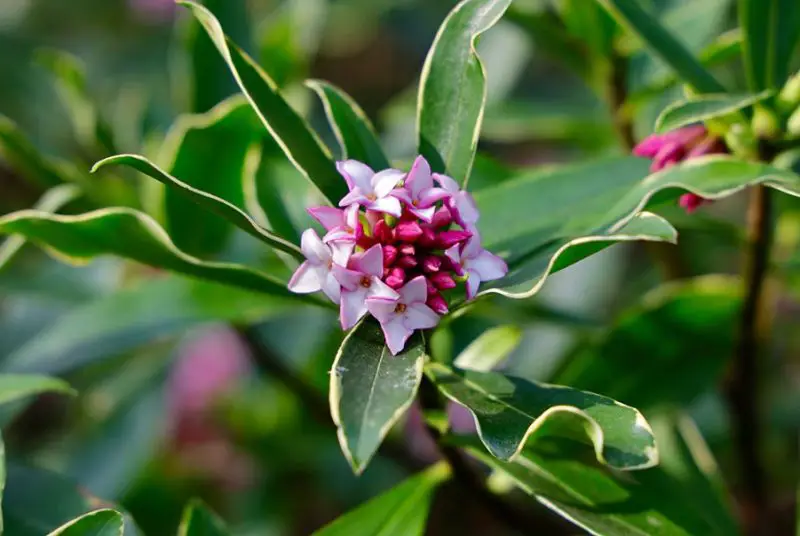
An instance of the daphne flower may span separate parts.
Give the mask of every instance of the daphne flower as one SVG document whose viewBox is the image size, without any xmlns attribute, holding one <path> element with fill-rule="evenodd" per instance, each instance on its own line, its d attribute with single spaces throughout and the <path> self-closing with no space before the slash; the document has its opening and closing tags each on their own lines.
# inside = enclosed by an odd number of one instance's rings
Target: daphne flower
<svg viewBox="0 0 800 536">
<path fill-rule="evenodd" d="M 430 166 L 424 157 L 418 156 L 414 162 L 411 169 L 404 180 L 402 188 L 395 189 L 391 194 L 402 201 L 409 207 L 407 211 L 425 222 L 430 223 L 436 210 L 435 203 L 450 196 L 448 192 L 441 188 L 434 187 Z"/>
<path fill-rule="evenodd" d="M 402 351 L 407 340 L 415 330 L 433 328 L 438 324 L 439 316 L 431 308 L 426 305 L 427 293 L 426 283 L 424 276 L 418 276 L 398 290 L 399 297 L 395 298 L 374 297 L 367 299 L 367 306 L 370 313 L 380 322 L 388 348 L 394 356 Z"/>
<path fill-rule="evenodd" d="M 453 218 L 461 227 L 466 228 L 474 226 L 477 222 L 479 218 L 479 211 L 472 196 L 467 191 L 461 190 L 460 186 L 455 180 L 448 176 L 434 173 L 432 177 L 450 195 L 446 205 L 450 211 Z"/>
<path fill-rule="evenodd" d="M 400 201 L 395 197 L 389 195 L 403 177 L 404 172 L 394 169 L 387 169 L 376 173 L 368 166 L 353 159 L 337 163 L 337 168 L 347 182 L 350 191 L 339 203 L 339 207 L 348 207 L 355 204 L 370 210 L 389 214 L 399 218 L 402 212 Z"/>
<path fill-rule="evenodd" d="M 338 265 L 342 266 L 346 265 L 352 249 L 352 245 L 346 244 L 325 244 L 319 237 L 315 230 L 309 229 L 302 234 L 301 241 L 301 249 L 307 260 L 300 265 L 293 275 L 288 284 L 288 288 L 293 292 L 302 294 L 311 293 L 322 290 L 334 303 L 339 303 L 341 291 L 340 283 L 335 277 L 333 271 L 334 266 Z"/>
<path fill-rule="evenodd" d="M 507 274 L 508 268 L 504 260 L 481 247 L 479 234 L 475 231 L 471 239 L 462 247 L 454 246 L 445 252 L 460 273 L 468 276 L 466 284 L 466 291 L 468 300 L 474 298 L 481 282 L 502 278 Z"/>
<path fill-rule="evenodd" d="M 365 252 L 353 254 L 348 261 L 347 268 L 340 266 L 334 265 L 333 274 L 341 285 L 340 322 L 343 330 L 347 330 L 353 327 L 367 312 L 367 299 L 373 297 L 381 297 L 389 299 L 396 299 L 400 296 L 382 281 L 383 273 L 383 253 L 381 245 L 375 245 Z"/>
<path fill-rule="evenodd" d="M 326 206 L 314 207 L 307 209 L 308 213 L 320 223 L 328 232 L 323 238 L 324 242 L 334 242 L 355 243 L 363 234 L 362 226 L 359 220 L 359 214 L 358 205 L 353 205 L 343 210 Z"/>
</svg>

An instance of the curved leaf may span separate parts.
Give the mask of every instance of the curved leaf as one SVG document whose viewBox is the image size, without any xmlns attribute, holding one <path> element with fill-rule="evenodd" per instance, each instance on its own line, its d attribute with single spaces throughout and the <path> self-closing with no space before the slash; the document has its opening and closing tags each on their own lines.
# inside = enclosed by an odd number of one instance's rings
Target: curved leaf
<svg viewBox="0 0 800 536">
<path fill-rule="evenodd" d="M 487 92 L 484 68 L 475 49 L 475 40 L 498 21 L 510 4 L 512 0 L 462 0 L 449 14 L 439 29 L 425 62 L 421 76 L 418 100 L 417 122 L 419 153 L 426 157 L 435 171 L 446 173 L 463 184 L 468 180 L 478 142 Z"/>
<path fill-rule="evenodd" d="M 122 536 L 123 532 L 123 519 L 121 514 L 113 510 L 108 509 L 104 509 L 85 514 L 79 518 L 73 520 L 51 532 L 49 536 Z"/>
<path fill-rule="evenodd" d="M 593 444 L 598 461 L 618 469 L 627 470 L 644 469 L 658 464 L 658 457 L 652 432 L 646 420 L 638 410 L 603 396 L 566 387 L 541 384 L 494 372 L 462 371 L 451 369 L 439 363 L 429 363 L 425 368 L 425 372 L 445 396 L 467 408 L 473 414 L 481 441 L 491 454 L 506 461 L 517 458 L 528 440 L 549 420 L 559 416 L 566 417 L 563 422 L 584 431 Z"/>
<path fill-rule="evenodd" d="M 784 84 L 790 72 L 791 62 L 800 40 L 800 4 L 794 0 L 739 0 L 738 5 L 739 23 L 745 34 L 743 50 L 745 70 L 750 88 L 756 90 L 778 88 Z"/>
<path fill-rule="evenodd" d="M 75 392 L 67 383 L 60 379 L 43 376 L 12 374 L 0 374 L 0 404 L 4 404 L 46 392 L 57 392 L 74 396 Z"/>
<path fill-rule="evenodd" d="M 296 299 L 313 303 L 321 303 L 314 299 L 289 293 L 284 282 L 269 275 L 243 266 L 227 263 L 205 262 L 184 253 L 177 249 L 163 229 L 150 217 L 135 210 L 123 208 L 110 208 L 73 216 L 54 215 L 32 210 L 20 211 L 0 218 L 0 234 L 18 234 L 41 246 L 48 248 L 71 262 L 87 261 L 98 256 L 111 254 L 152 266 L 166 269 L 195 277 L 277 296 L 292 296 Z"/>
<path fill-rule="evenodd" d="M 506 325 L 492 328 L 484 332 L 459 354 L 453 363 L 457 368 L 487 372 L 491 370 L 506 358 L 521 343 L 523 332 L 518 326 Z"/>
<path fill-rule="evenodd" d="M 0 153 L 11 167 L 32 183 L 44 188 L 51 188 L 66 182 L 76 182 L 72 176 L 65 172 L 60 163 L 41 154 L 35 146 L 26 138 L 17 125 L 5 116 L 0 116 Z"/>
<path fill-rule="evenodd" d="M 188 505 L 184 511 L 178 531 L 178 536 L 224 536 L 229 534 L 222 520 L 202 503 L 198 500 L 194 500 Z"/>
<path fill-rule="evenodd" d="M 655 128 L 656 132 L 665 132 L 680 128 L 695 123 L 702 122 L 719 117 L 728 115 L 762 101 L 772 96 L 774 92 L 770 90 L 755 94 L 734 95 L 730 94 L 707 94 L 674 103 L 663 110 L 656 120 Z"/>
<path fill-rule="evenodd" d="M 242 91 L 264 124 L 290 160 L 320 191 L 334 206 L 347 192 L 346 184 L 338 172 L 330 155 L 316 135 L 307 124 L 289 105 L 280 94 L 276 84 L 269 77 L 250 57 L 227 39 L 219 22 L 210 11 L 200 5 L 187 1 L 177 2 L 189 8 L 208 34 L 227 64 Z"/>
<path fill-rule="evenodd" d="M 111 165 L 123 165 L 131 167 L 179 191 L 198 205 L 218 214 L 248 233 L 275 248 L 288 253 L 298 258 L 303 258 L 299 247 L 274 234 L 261 226 L 242 210 L 229 202 L 216 196 L 196 188 L 170 175 L 143 157 L 136 155 L 117 155 L 103 160 L 94 165 L 93 171 L 97 171 L 103 167 Z M 182 223 L 188 232 L 194 228 L 194 222 L 185 219 Z"/>
<path fill-rule="evenodd" d="M 327 82 L 320 80 L 308 80 L 305 84 L 317 93 L 323 104 L 329 122 L 342 150 L 342 157 L 358 160 L 367 164 L 375 170 L 382 170 L 390 167 L 390 163 L 384 153 L 372 124 L 364 112 L 354 100 L 342 90 Z"/>
<path fill-rule="evenodd" d="M 364 321 L 351 331 L 343 341 L 334 361 L 330 376 L 330 405 L 333 421 L 337 425 L 339 442 L 345 456 L 356 474 L 360 474 L 365 468 L 389 430 L 402 416 L 413 401 L 422 378 L 422 370 L 426 355 L 423 339 L 419 332 L 410 338 L 403 352 L 393 356 L 385 345 L 383 334 L 376 323 Z"/>
<path fill-rule="evenodd" d="M 640 38 L 651 51 L 662 59 L 675 70 L 678 75 L 698 92 L 703 93 L 721 93 L 726 90 L 674 36 L 669 33 L 659 22 L 655 17 L 649 14 L 641 8 L 637 0 L 596 0 L 622 25 L 626 27 Z"/>
<path fill-rule="evenodd" d="M 143 282 L 136 287 L 123 289 L 74 308 L 39 333 L 31 341 L 14 351 L 0 366 L 3 371 L 61 374 L 107 357 L 114 356 L 164 337 L 179 334 L 191 327 L 210 322 L 230 322 L 247 324 L 286 312 L 297 307 L 298 302 L 204 281 L 171 276 Z"/>
<path fill-rule="evenodd" d="M 313 536 L 350 536 L 356 534 L 360 536 L 421 536 L 425 533 L 426 523 L 435 489 L 450 476 L 447 464 L 439 463 L 408 479 L 386 492 L 337 519 L 325 527 L 315 532 Z"/>
</svg>

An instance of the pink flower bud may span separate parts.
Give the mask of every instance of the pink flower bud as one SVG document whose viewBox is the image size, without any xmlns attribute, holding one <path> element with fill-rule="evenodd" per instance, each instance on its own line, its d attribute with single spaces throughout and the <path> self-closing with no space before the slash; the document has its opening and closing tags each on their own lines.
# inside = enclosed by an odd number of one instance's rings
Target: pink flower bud
<svg viewBox="0 0 800 536">
<path fill-rule="evenodd" d="M 436 229 L 440 229 L 449 226 L 453 222 L 453 218 L 450 210 L 446 207 L 440 207 L 435 213 L 432 219 L 431 226 Z"/>
<path fill-rule="evenodd" d="M 673 142 L 665 144 L 654 157 L 650 168 L 653 173 L 666 168 L 679 162 L 685 155 L 685 150 L 682 145 Z"/>
<path fill-rule="evenodd" d="M 398 251 L 396 247 L 391 245 L 382 245 L 383 259 L 384 267 L 388 267 L 393 264 L 398 255 Z"/>
<path fill-rule="evenodd" d="M 389 274 L 386 279 L 385 282 L 388 286 L 394 289 L 398 289 L 402 287 L 405 281 L 406 275 L 405 271 L 401 268 L 395 268 L 389 269 Z"/>
<path fill-rule="evenodd" d="M 430 273 L 435 273 L 440 271 L 443 265 L 442 257 L 434 255 L 428 255 L 423 259 L 422 264 L 423 271 Z"/>
<path fill-rule="evenodd" d="M 691 213 L 701 206 L 710 201 L 702 197 L 692 193 L 686 193 L 681 196 L 679 200 L 679 205 L 686 210 L 687 213 Z"/>
<path fill-rule="evenodd" d="M 421 228 L 423 232 L 417 241 L 417 244 L 425 248 L 436 248 L 436 234 L 433 228 L 427 225 Z"/>
<path fill-rule="evenodd" d="M 414 256 L 416 253 L 416 247 L 412 244 L 403 244 L 399 246 L 398 250 L 401 255 L 408 256 Z"/>
<path fill-rule="evenodd" d="M 460 231 L 457 230 L 453 231 L 442 231 L 436 235 L 436 246 L 441 249 L 448 249 L 453 246 L 464 242 L 472 237 L 472 233 L 468 231 Z"/>
<path fill-rule="evenodd" d="M 376 242 L 374 238 L 366 235 L 362 233 L 361 235 L 356 237 L 356 244 L 360 247 L 366 250 L 376 244 Z"/>
<path fill-rule="evenodd" d="M 395 237 L 399 240 L 406 242 L 414 242 L 423 235 L 423 230 L 417 222 L 413 221 L 401 221 L 395 229 Z"/>
<path fill-rule="evenodd" d="M 436 292 L 434 293 L 429 293 L 426 303 L 432 310 L 438 314 L 443 315 L 449 312 L 448 305 L 446 301 L 440 293 Z"/>
<path fill-rule="evenodd" d="M 431 281 L 436 288 L 442 290 L 446 290 L 451 289 L 456 287 L 456 282 L 448 273 L 441 272 L 434 274 L 430 275 L 428 279 Z"/>
<path fill-rule="evenodd" d="M 378 242 L 382 244 L 389 244 L 394 242 L 394 231 L 383 219 L 379 219 L 375 224 L 373 228 L 373 235 L 375 239 Z"/>
<path fill-rule="evenodd" d="M 399 267 L 407 269 L 415 268 L 417 266 L 418 262 L 415 257 L 411 256 L 402 256 L 397 259 L 396 264 Z"/>
<path fill-rule="evenodd" d="M 430 296 L 439 292 L 436 286 L 431 282 L 429 278 L 426 278 L 427 295 Z"/>
</svg>

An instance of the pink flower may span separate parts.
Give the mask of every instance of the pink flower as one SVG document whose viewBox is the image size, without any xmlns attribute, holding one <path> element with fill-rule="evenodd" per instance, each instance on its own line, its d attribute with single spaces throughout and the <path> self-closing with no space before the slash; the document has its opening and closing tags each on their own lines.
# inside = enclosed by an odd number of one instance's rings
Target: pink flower
<svg viewBox="0 0 800 536">
<path fill-rule="evenodd" d="M 401 171 L 394 169 L 387 169 L 376 173 L 368 166 L 353 159 L 337 163 L 337 168 L 347 182 L 350 191 L 339 203 L 339 207 L 348 207 L 355 204 L 362 206 L 369 210 L 390 214 L 396 217 L 400 217 L 402 210 L 400 202 L 397 198 L 389 195 L 405 174 Z"/>
<path fill-rule="evenodd" d="M 679 206 L 685 209 L 687 213 L 691 214 L 693 212 L 698 208 L 704 204 L 709 203 L 710 201 L 702 197 L 692 193 L 687 193 L 682 195 L 679 199 Z"/>
<path fill-rule="evenodd" d="M 341 290 L 340 284 L 333 274 L 333 269 L 335 265 L 345 266 L 352 251 L 352 244 L 325 244 L 319 237 L 315 230 L 307 229 L 301 237 L 301 249 L 307 260 L 300 265 L 293 275 L 288 284 L 288 288 L 293 292 L 303 294 L 316 292 L 321 290 L 335 303 L 339 303 Z"/>
<path fill-rule="evenodd" d="M 460 267 L 459 272 L 467 274 L 466 291 L 468 300 L 474 298 L 481 282 L 499 279 L 505 276 L 509 270 L 504 260 L 481 247 L 479 234 L 475 231 L 473 236 L 463 247 L 457 246 L 448 249 L 445 253 L 455 266 Z"/>
<path fill-rule="evenodd" d="M 436 210 L 434 204 L 450 196 L 448 192 L 441 188 L 434 187 L 430 166 L 424 157 L 418 155 L 404 181 L 402 188 L 395 189 L 391 194 L 406 204 L 409 212 L 423 221 L 430 223 Z"/>
<path fill-rule="evenodd" d="M 347 330 L 353 327 L 367 312 L 367 299 L 373 297 L 381 297 L 389 299 L 397 299 L 399 295 L 382 281 L 383 273 L 383 253 L 381 245 L 376 245 L 364 252 L 353 254 L 348 261 L 347 268 L 340 266 L 334 265 L 333 274 L 341 285 L 340 322 L 343 330 Z"/>
<path fill-rule="evenodd" d="M 459 184 L 453 179 L 448 176 L 434 173 L 432 177 L 450 196 L 446 204 L 453 218 L 459 225 L 465 229 L 476 224 L 479 218 L 479 212 L 472 196 L 467 192 L 461 189 Z"/>
<path fill-rule="evenodd" d="M 352 205 L 344 210 L 326 206 L 314 207 L 307 209 L 308 213 L 322 225 L 328 232 L 323 238 L 323 242 L 337 242 L 354 243 L 360 238 L 363 233 L 362 226 L 359 220 L 359 214 L 358 205 Z"/>
<path fill-rule="evenodd" d="M 431 308 L 426 305 L 427 295 L 425 277 L 419 276 L 410 281 L 398 291 L 399 297 L 394 299 L 379 297 L 374 297 L 367 300 L 367 306 L 370 313 L 380 322 L 388 347 L 393 355 L 400 353 L 403 349 L 407 340 L 415 330 L 433 328 L 439 323 L 439 316 Z"/>
</svg>

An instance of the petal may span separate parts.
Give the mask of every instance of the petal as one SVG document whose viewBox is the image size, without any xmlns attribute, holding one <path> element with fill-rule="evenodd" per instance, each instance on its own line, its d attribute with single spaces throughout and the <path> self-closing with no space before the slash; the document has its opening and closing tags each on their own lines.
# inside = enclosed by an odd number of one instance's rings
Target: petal
<svg viewBox="0 0 800 536">
<path fill-rule="evenodd" d="M 335 228 L 326 234 L 323 238 L 324 242 L 332 245 L 335 243 L 352 243 L 356 241 L 355 234 L 344 228 Z"/>
<path fill-rule="evenodd" d="M 369 200 L 364 193 L 360 187 L 355 187 L 346 195 L 342 199 L 339 203 L 339 207 L 350 207 L 350 206 L 369 203 Z"/>
<path fill-rule="evenodd" d="M 432 221 L 436 208 L 432 206 L 425 208 L 418 208 L 412 206 L 409 211 L 423 221 L 429 223 Z"/>
<path fill-rule="evenodd" d="M 468 278 L 466 284 L 466 291 L 467 299 L 472 299 L 476 296 L 479 286 L 481 282 L 479 274 L 474 271 L 470 270 L 467 272 Z"/>
<path fill-rule="evenodd" d="M 354 326 L 367 312 L 367 308 L 365 300 L 366 296 L 366 288 L 359 286 L 354 292 L 346 291 L 342 292 L 340 307 L 340 323 L 343 330 L 348 330 Z"/>
<path fill-rule="evenodd" d="M 351 191 L 357 187 L 364 191 L 372 191 L 371 184 L 371 180 L 375 173 L 370 167 L 356 160 L 337 161 L 337 168 L 341 175 L 342 173 Z"/>
<path fill-rule="evenodd" d="M 363 253 L 358 253 L 352 256 L 350 260 L 350 267 L 355 270 L 364 274 L 368 274 L 373 276 L 380 277 L 383 275 L 383 253 L 381 244 L 376 244 Z"/>
<path fill-rule="evenodd" d="M 354 230 L 360 226 L 360 217 L 359 206 L 356 204 L 354 204 L 345 209 L 343 217 L 343 224 L 348 227 Z"/>
<path fill-rule="evenodd" d="M 330 242 L 331 258 L 334 263 L 346 267 L 355 245 L 353 242 Z"/>
<path fill-rule="evenodd" d="M 454 195 L 452 199 L 452 203 L 457 213 L 459 219 L 459 223 L 464 227 L 470 224 L 474 224 L 478 221 L 480 213 L 472 195 L 467 192 L 463 191 Z"/>
<path fill-rule="evenodd" d="M 450 193 L 453 194 L 460 190 L 460 185 L 453 179 L 448 176 L 436 173 L 431 176 L 441 187 Z"/>
<path fill-rule="evenodd" d="M 341 290 L 341 286 L 337 279 L 333 275 L 332 271 L 328 271 L 326 276 L 323 282 L 322 290 L 331 300 L 333 302 L 338 304 L 340 302 Z"/>
<path fill-rule="evenodd" d="M 403 187 L 404 188 L 396 188 L 388 194 L 402 201 L 409 206 L 413 206 L 413 200 L 411 192 L 407 189 Z"/>
<path fill-rule="evenodd" d="M 396 197 L 382 197 L 366 205 L 368 209 L 389 214 L 396 217 L 400 217 L 402 213 L 402 210 L 400 202 Z"/>
<path fill-rule="evenodd" d="M 385 297 L 371 297 L 366 300 L 366 304 L 369 312 L 382 324 L 390 322 L 394 318 L 396 317 L 395 309 L 397 305 L 397 299 Z"/>
<path fill-rule="evenodd" d="M 442 200 L 451 196 L 452 194 L 441 188 L 435 188 L 431 187 L 424 190 L 417 196 L 418 200 L 418 206 L 423 207 L 429 207 Z"/>
<path fill-rule="evenodd" d="M 379 198 L 386 197 L 397 185 L 402 179 L 404 175 L 402 171 L 390 168 L 377 173 L 372 177 L 370 190 Z"/>
<path fill-rule="evenodd" d="M 319 265 L 326 264 L 331 258 L 331 252 L 329 247 L 323 243 L 314 229 L 308 229 L 301 235 L 301 249 L 305 257 L 313 264 Z"/>
<path fill-rule="evenodd" d="M 344 211 L 333 207 L 322 206 L 318 207 L 312 207 L 307 209 L 307 212 L 327 230 L 329 231 L 334 228 L 344 225 Z"/>
<path fill-rule="evenodd" d="M 473 234 L 471 238 L 467 241 L 461 254 L 463 259 L 472 259 L 478 256 L 484 250 L 481 246 L 481 239 L 480 235 L 476 229 L 470 229 Z"/>
<path fill-rule="evenodd" d="M 461 255 L 459 249 L 461 248 L 457 245 L 450 248 L 445 251 L 445 256 L 456 266 L 461 266 Z"/>
<path fill-rule="evenodd" d="M 367 290 L 367 297 L 387 298 L 395 301 L 399 299 L 399 294 L 393 289 L 386 284 L 377 277 L 373 278 L 371 287 Z"/>
<path fill-rule="evenodd" d="M 422 303 L 416 303 L 408 306 L 403 323 L 409 330 L 428 329 L 435 327 L 439 322 L 440 316 L 433 311 L 430 307 Z"/>
<path fill-rule="evenodd" d="M 498 256 L 491 253 L 489 251 L 483 250 L 479 255 L 470 261 L 469 266 L 471 272 L 476 272 L 482 281 L 488 281 L 498 279 L 504 277 L 508 271 L 507 265 L 503 259 Z"/>
<path fill-rule="evenodd" d="M 309 262 L 303 262 L 294 273 L 288 284 L 289 290 L 293 292 L 303 294 L 321 291 L 323 278 L 325 277 L 325 271 L 324 267 L 310 264 Z"/>
<path fill-rule="evenodd" d="M 400 297 L 401 295 L 400 301 L 408 305 L 415 303 L 424 303 L 427 298 L 427 287 L 424 276 L 419 276 L 406 283 L 399 291 Z"/>
<path fill-rule="evenodd" d="M 333 275 L 343 288 L 345 291 L 350 292 L 356 291 L 357 289 L 362 288 L 360 284 L 363 274 L 355 270 L 351 270 L 342 266 L 334 264 L 331 271 Z"/>
<path fill-rule="evenodd" d="M 407 329 L 402 320 L 402 318 L 397 318 L 389 322 L 381 324 L 387 346 L 393 355 L 396 355 L 402 351 L 408 339 L 413 332 L 412 330 Z"/>
<path fill-rule="evenodd" d="M 647 137 L 634 147 L 633 154 L 640 157 L 653 158 L 665 143 L 665 141 L 662 135 L 654 134 Z"/>
<path fill-rule="evenodd" d="M 410 191 L 413 198 L 417 200 L 422 192 L 433 187 L 433 182 L 431 176 L 431 169 L 426 159 L 419 155 L 415 160 L 405 180 L 404 186 Z"/>
</svg>

